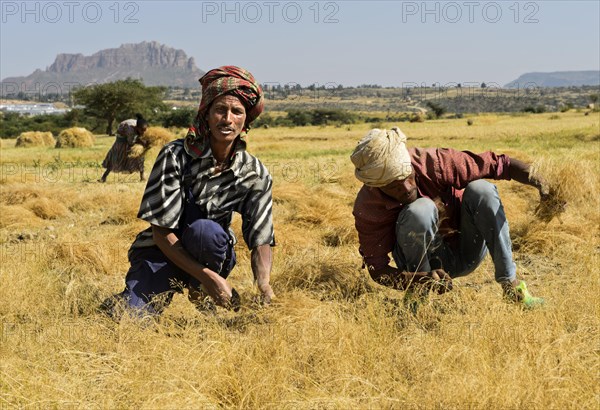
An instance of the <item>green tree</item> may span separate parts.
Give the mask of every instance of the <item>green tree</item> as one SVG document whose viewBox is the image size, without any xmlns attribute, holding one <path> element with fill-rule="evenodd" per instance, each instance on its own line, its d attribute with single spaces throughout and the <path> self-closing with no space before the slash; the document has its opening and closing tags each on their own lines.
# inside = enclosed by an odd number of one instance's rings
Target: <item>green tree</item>
<svg viewBox="0 0 600 410">
<path fill-rule="evenodd" d="M 441 104 L 433 102 L 434 101 L 426 101 L 426 106 L 430 108 L 430 112 L 432 113 L 430 119 L 436 119 L 441 117 L 446 111 L 446 110 Z"/>
<path fill-rule="evenodd" d="M 294 125 L 298 126 L 302 126 L 311 125 L 313 122 L 313 118 L 312 113 L 307 111 L 299 110 L 293 109 L 295 110 L 289 110 L 287 114 L 287 119 L 289 119 Z"/>
<path fill-rule="evenodd" d="M 122 118 L 138 113 L 146 114 L 150 112 L 154 112 L 164 109 L 162 101 L 166 88 L 164 87 L 146 87 L 140 80 L 128 78 L 129 79 L 77 89 L 73 95 L 75 102 L 85 106 L 85 113 L 94 117 L 105 120 L 107 123 L 106 133 L 113 136 L 113 127 L 114 121 L 118 118 Z"/>
<path fill-rule="evenodd" d="M 183 107 L 166 113 L 162 120 L 162 125 L 165 127 L 182 127 L 186 128 L 192 125 L 194 119 L 198 110 L 190 107 Z"/>
</svg>

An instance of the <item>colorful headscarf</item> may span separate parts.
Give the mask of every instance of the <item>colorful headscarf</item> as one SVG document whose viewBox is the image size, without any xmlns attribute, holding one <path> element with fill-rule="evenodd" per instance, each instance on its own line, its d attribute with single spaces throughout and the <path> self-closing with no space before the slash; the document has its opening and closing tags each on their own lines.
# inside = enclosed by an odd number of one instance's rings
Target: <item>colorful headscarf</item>
<svg viewBox="0 0 600 410">
<path fill-rule="evenodd" d="M 260 114 L 263 110 L 264 106 L 263 92 L 259 84 L 249 71 L 235 66 L 223 66 L 209 71 L 199 80 L 202 86 L 202 96 L 194 124 L 189 130 L 185 140 L 186 151 L 194 157 L 199 157 L 208 148 L 210 131 L 205 116 L 212 103 L 216 98 L 226 94 L 236 95 L 246 108 L 246 119 L 243 132 L 248 132 L 251 124 Z"/>
</svg>

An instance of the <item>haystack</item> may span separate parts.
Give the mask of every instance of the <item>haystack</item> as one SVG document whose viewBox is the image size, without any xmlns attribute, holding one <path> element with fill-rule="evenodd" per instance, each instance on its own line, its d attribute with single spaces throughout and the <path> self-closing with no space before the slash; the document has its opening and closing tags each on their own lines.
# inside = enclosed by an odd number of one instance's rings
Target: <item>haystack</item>
<svg viewBox="0 0 600 410">
<path fill-rule="evenodd" d="M 94 135 L 86 129 L 81 127 L 74 127 L 63 130 L 59 133 L 56 144 L 56 148 L 76 148 L 91 147 L 94 145 L 95 139 Z"/>
<path fill-rule="evenodd" d="M 416 113 L 413 113 L 410 118 L 410 122 L 412 123 L 416 122 L 420 123 L 425 122 L 425 116 L 420 112 Z"/>
<path fill-rule="evenodd" d="M 24 132 L 20 134 L 16 141 L 16 147 L 25 147 L 48 146 L 54 146 L 56 142 L 51 132 L 30 131 L 28 132 Z"/>
</svg>

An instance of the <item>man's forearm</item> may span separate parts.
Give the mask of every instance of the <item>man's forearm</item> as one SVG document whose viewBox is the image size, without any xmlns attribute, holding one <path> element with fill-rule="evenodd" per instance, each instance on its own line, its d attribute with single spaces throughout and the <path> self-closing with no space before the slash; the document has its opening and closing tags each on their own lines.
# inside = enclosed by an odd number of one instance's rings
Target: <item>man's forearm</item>
<svg viewBox="0 0 600 410">
<path fill-rule="evenodd" d="M 153 225 L 152 228 L 154 242 L 170 261 L 172 261 L 175 265 L 195 278 L 205 285 L 211 274 L 217 275 L 209 269 L 205 267 L 193 258 L 185 249 L 178 238 L 173 231 L 167 228 L 160 227 Z"/>
<path fill-rule="evenodd" d="M 509 170 L 511 179 L 524 184 L 529 185 L 538 189 L 540 193 L 545 194 L 546 187 L 545 181 L 539 177 L 531 174 L 531 165 L 511 157 Z"/>
<path fill-rule="evenodd" d="M 251 250 L 251 266 L 253 273 L 255 279 L 259 288 L 265 285 L 269 285 L 272 265 L 272 251 L 271 246 L 267 244 L 268 245 L 261 245 Z"/>
</svg>

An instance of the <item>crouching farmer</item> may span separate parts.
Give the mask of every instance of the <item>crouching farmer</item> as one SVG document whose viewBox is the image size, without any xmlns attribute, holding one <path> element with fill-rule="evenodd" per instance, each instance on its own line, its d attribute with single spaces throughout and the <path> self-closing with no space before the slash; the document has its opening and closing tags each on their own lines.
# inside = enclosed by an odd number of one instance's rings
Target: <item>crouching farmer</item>
<svg viewBox="0 0 600 410">
<path fill-rule="evenodd" d="M 236 262 L 234 247 L 235 239 L 230 228 L 233 211 L 241 214 L 244 240 L 251 250 L 251 267 L 264 301 L 268 303 L 274 296 L 270 283 L 274 237 L 272 218 L 272 180 L 265 166 L 256 158 L 246 151 L 245 133 L 264 108 L 262 89 L 249 72 L 234 66 L 224 66 L 210 71 L 200 79 L 202 86 L 202 97 L 195 123 L 185 139 L 176 140 L 163 147 L 156 160 L 143 196 L 138 217 L 150 223 L 150 227 L 138 235 L 129 251 L 130 268 L 125 279 L 125 291 L 105 301 L 103 307 L 114 316 L 117 302 L 139 315 L 158 314 L 169 304 L 174 293 L 188 287 L 190 300 L 194 302 L 204 298 L 204 291 L 220 306 L 235 308 L 237 294 L 226 280 Z"/>
<path fill-rule="evenodd" d="M 353 211 L 360 244 L 360 252 L 373 280 L 381 284 L 399 289 L 407 289 L 420 285 L 424 288 L 434 287 L 441 293 L 452 288 L 452 279 L 466 275 L 475 270 L 489 251 L 493 261 L 496 281 L 501 285 L 505 296 L 512 301 L 530 307 L 540 304 L 544 300 L 531 296 L 524 281 L 517 279 L 508 224 L 496 186 L 483 179 L 512 180 L 538 188 L 542 201 L 548 198 L 547 186 L 529 174 L 529 165 L 512 158 L 490 152 L 478 154 L 450 149 L 437 149 L 405 148 L 406 137 L 397 127 L 390 130 L 373 129 L 359 143 L 351 156 L 357 179 L 364 183 L 357 196 Z M 389 252 L 393 255 L 397 268 L 389 266 Z"/>
</svg>

